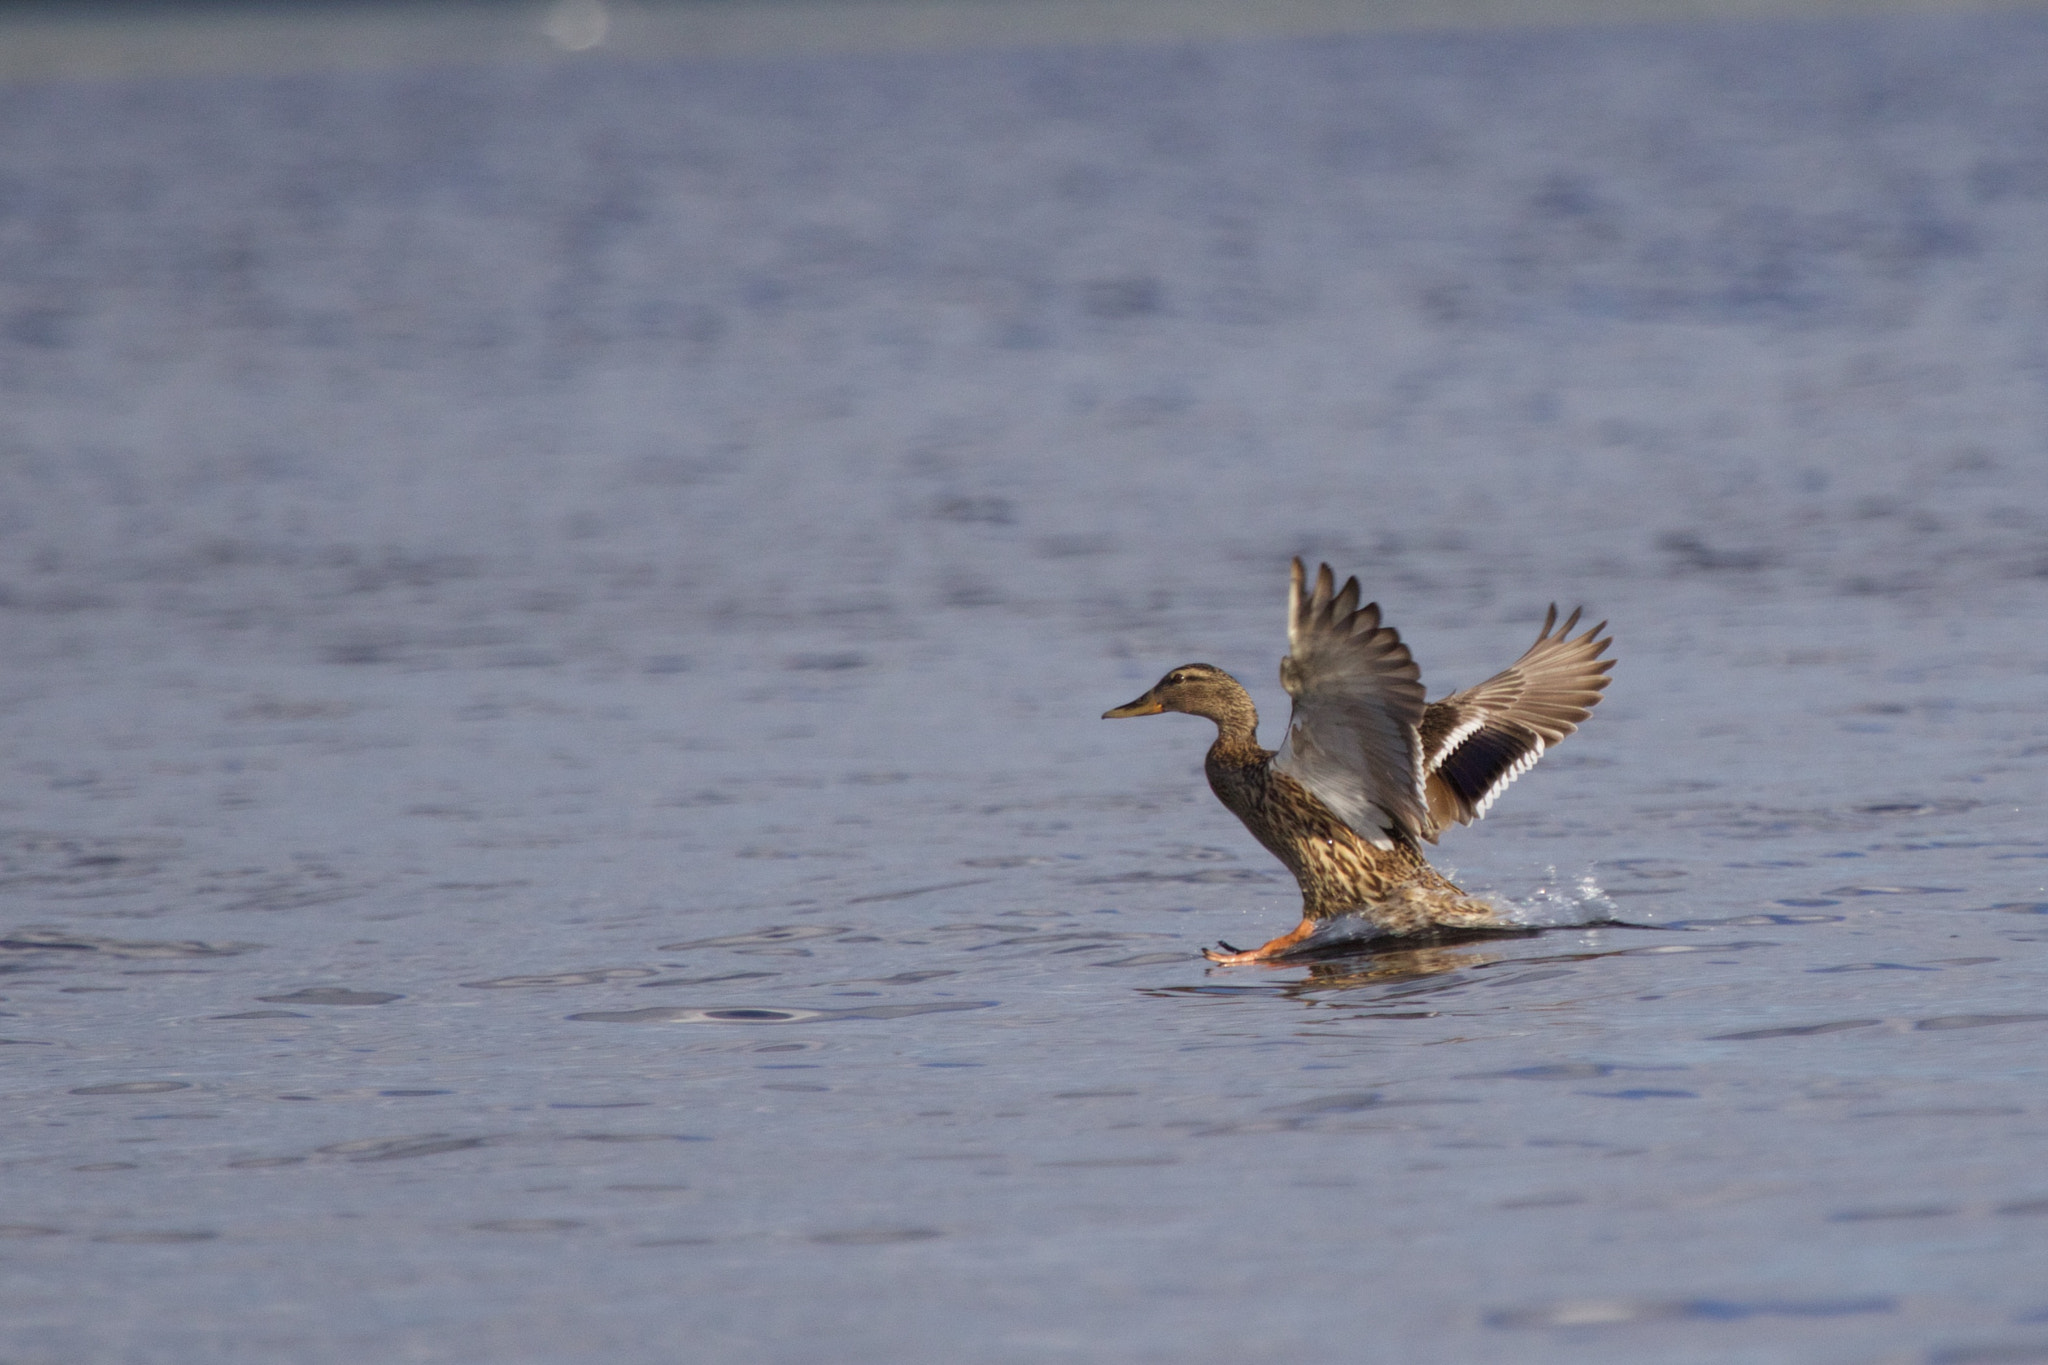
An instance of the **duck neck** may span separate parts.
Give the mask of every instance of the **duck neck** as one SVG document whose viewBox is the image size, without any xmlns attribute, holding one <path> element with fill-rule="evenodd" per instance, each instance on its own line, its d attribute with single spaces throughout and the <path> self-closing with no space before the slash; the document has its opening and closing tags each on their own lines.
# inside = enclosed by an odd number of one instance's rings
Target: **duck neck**
<svg viewBox="0 0 2048 1365">
<path fill-rule="evenodd" d="M 1233 681 L 1231 687 L 1220 695 L 1206 699 L 1209 704 L 1199 713 L 1214 721 L 1218 728 L 1218 736 L 1210 751 L 1210 757 L 1243 762 L 1256 762 L 1265 756 L 1257 740 L 1258 715 L 1249 694 Z"/>
</svg>

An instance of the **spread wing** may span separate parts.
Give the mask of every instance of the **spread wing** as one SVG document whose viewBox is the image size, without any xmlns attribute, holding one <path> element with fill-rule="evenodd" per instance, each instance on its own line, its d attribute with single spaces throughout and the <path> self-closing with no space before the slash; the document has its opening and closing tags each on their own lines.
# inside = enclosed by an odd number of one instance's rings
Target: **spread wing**
<svg viewBox="0 0 2048 1365">
<path fill-rule="evenodd" d="M 1423 788 L 1423 750 L 1418 730 L 1424 714 L 1424 693 L 1417 666 L 1395 630 L 1381 625 L 1378 604 L 1358 605 L 1359 586 L 1355 577 L 1334 593 L 1331 568 L 1320 566 L 1312 593 L 1304 594 L 1304 568 L 1298 559 L 1293 562 L 1289 620 L 1290 652 L 1281 665 L 1281 682 L 1294 699 L 1287 737 L 1271 764 L 1294 778 L 1363 838 L 1386 848 L 1391 830 L 1417 837 L 1430 827 Z"/>
<path fill-rule="evenodd" d="M 1570 635 L 1581 614 L 1577 609 L 1554 633 L 1558 611 L 1553 604 L 1536 642 L 1509 668 L 1481 684 L 1428 705 L 1420 725 L 1429 816 L 1426 836 L 1433 841 L 1438 831 L 1452 822 L 1469 823 L 1482 817 L 1504 789 L 1586 719 L 1607 685 L 1614 660 L 1599 658 L 1612 643 L 1603 623 L 1574 638 Z"/>
</svg>

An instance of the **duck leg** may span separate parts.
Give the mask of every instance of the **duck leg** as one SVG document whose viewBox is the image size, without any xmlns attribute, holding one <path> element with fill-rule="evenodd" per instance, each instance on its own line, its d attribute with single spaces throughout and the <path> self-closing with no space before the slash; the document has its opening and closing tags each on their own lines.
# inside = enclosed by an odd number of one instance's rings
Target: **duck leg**
<svg viewBox="0 0 2048 1365">
<path fill-rule="evenodd" d="M 1219 952 L 1215 949 L 1204 949 L 1204 956 L 1213 962 L 1224 965 L 1238 965 L 1272 960 L 1281 957 L 1314 933 L 1321 921 L 1305 916 L 1296 928 L 1252 950 Z M 1227 950 L 1231 945 L 1221 944 Z"/>
</svg>

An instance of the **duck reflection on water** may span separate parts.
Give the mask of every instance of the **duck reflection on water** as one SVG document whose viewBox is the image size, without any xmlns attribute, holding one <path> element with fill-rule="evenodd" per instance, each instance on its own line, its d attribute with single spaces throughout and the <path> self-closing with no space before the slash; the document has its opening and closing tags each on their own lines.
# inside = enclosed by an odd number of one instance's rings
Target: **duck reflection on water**
<svg viewBox="0 0 2048 1365">
<path fill-rule="evenodd" d="M 1260 1000 L 1289 999 L 1304 1003 L 1354 1006 L 1362 1002 L 1332 1000 L 1327 997 L 1373 987 L 1392 988 L 1364 1003 L 1388 1005 L 1462 988 L 1464 975 L 1495 967 L 1550 967 L 1615 957 L 1672 953 L 1725 953 L 1773 945 L 1763 941 L 1607 946 L 1596 931 L 1641 931 L 1659 934 L 1698 933 L 1697 926 L 1642 924 L 1610 919 L 1580 924 L 1487 931 L 1439 931 L 1416 939 L 1384 937 L 1364 942 L 1353 940 L 1343 955 L 1327 947 L 1314 959 L 1298 953 L 1269 965 L 1303 970 L 1297 978 L 1250 984 L 1221 982 L 1140 988 L 1140 993 L 1153 997 Z M 1532 953 L 1509 946 L 1511 941 L 1544 939 L 1563 932 L 1579 936 L 1579 945 L 1566 952 Z M 1421 1016 L 1383 1013 L 1361 1017 L 1400 1018 Z"/>
<path fill-rule="evenodd" d="M 1303 896 L 1303 917 L 1299 926 L 1251 951 L 1223 944 L 1204 955 L 1223 965 L 1270 961 L 1308 949 L 1336 919 L 1357 917 L 1379 935 L 1403 937 L 1516 928 L 1490 903 L 1468 895 L 1429 865 L 1420 848 L 1450 824 L 1480 819 L 1503 790 L 1587 718 L 1610 680 L 1605 622 L 1573 637 L 1577 610 L 1559 626 L 1553 605 L 1535 643 L 1509 668 L 1477 686 L 1426 704 L 1419 669 L 1395 629 L 1382 625 L 1377 603 L 1362 605 L 1355 576 L 1338 589 L 1326 563 L 1306 591 L 1303 564 L 1292 564 L 1289 618 L 1290 653 L 1281 661 L 1280 680 L 1294 701 L 1286 738 L 1277 752 L 1258 745 L 1256 709 L 1241 683 L 1214 665 L 1195 663 L 1173 669 L 1142 697 L 1104 713 L 1104 719 L 1179 712 L 1210 718 L 1219 730 L 1204 767 L 1215 794 L 1296 877 Z"/>
<path fill-rule="evenodd" d="M 1298 953 L 1282 964 L 1306 973 L 1291 980 L 1255 985 L 1202 984 L 1145 988 L 1144 994 L 1160 996 L 1244 997 L 1311 1000 L 1326 993 L 1400 985 L 1487 967 L 1511 959 L 1509 953 L 1484 951 L 1484 944 L 1491 939 L 1534 937 L 1542 932 L 1534 929 L 1484 935 L 1460 935 L 1454 944 L 1407 947 L 1384 946 L 1359 952 L 1357 946 L 1346 956 L 1307 960 Z"/>
<path fill-rule="evenodd" d="M 1464 947 L 1426 947 L 1388 951 L 1368 956 L 1306 963 L 1306 975 L 1285 988 L 1288 996 L 1308 996 L 1324 992 L 1352 990 L 1365 987 L 1394 985 L 1481 968 L 1505 960 L 1505 954 L 1482 952 L 1469 945 Z"/>
</svg>

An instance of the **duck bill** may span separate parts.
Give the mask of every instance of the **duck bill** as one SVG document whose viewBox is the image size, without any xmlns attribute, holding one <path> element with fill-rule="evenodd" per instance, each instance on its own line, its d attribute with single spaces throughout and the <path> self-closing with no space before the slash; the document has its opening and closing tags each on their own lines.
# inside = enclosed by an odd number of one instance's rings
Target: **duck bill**
<svg viewBox="0 0 2048 1365">
<path fill-rule="evenodd" d="M 1163 713 L 1164 708 L 1151 691 L 1134 701 L 1107 711 L 1102 715 L 1103 719 L 1123 718 Z"/>
</svg>

